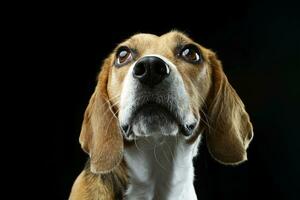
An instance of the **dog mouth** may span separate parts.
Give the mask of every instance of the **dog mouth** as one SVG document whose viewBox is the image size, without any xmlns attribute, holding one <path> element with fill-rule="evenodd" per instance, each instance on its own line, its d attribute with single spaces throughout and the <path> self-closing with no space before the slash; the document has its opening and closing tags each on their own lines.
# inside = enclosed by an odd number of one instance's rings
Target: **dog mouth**
<svg viewBox="0 0 300 200">
<path fill-rule="evenodd" d="M 164 116 L 170 118 L 170 119 L 178 122 L 180 120 L 178 115 L 173 109 L 166 106 L 165 105 L 150 101 L 136 108 L 134 112 L 133 113 L 133 119 L 140 114 L 144 115 L 146 117 L 150 117 L 156 115 Z"/>
<path fill-rule="evenodd" d="M 144 103 L 134 107 L 132 114 L 128 121 L 128 124 L 121 125 L 121 129 L 126 139 L 133 139 L 139 136 L 151 136 L 146 132 L 162 132 L 163 135 L 175 135 L 178 131 L 185 136 L 190 136 L 193 132 L 197 123 L 196 122 L 188 123 L 184 123 L 184 118 L 178 113 L 180 113 L 177 106 L 170 104 L 166 104 L 158 103 L 154 101 L 148 101 Z M 163 134 L 169 132 L 169 134 Z"/>
</svg>

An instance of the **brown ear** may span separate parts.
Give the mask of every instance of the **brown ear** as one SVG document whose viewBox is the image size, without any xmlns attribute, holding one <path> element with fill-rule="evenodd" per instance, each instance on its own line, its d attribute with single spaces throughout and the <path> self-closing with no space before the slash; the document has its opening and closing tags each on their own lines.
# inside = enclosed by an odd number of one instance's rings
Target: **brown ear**
<svg viewBox="0 0 300 200">
<path fill-rule="evenodd" d="M 86 109 L 83 122 L 79 140 L 84 151 L 88 153 L 90 157 L 91 169 L 92 173 L 105 173 L 110 171 L 120 163 L 122 159 L 123 151 L 123 141 L 122 136 L 118 127 L 118 124 L 109 100 L 107 92 L 107 85 L 109 70 L 109 65 L 104 65 L 99 76 L 98 83 Z"/>
<path fill-rule="evenodd" d="M 223 71 L 221 63 L 217 58 L 214 53 L 211 53 L 209 60 L 212 67 L 213 84 L 211 94 L 211 102 L 208 109 L 209 130 L 207 136 L 207 146 L 213 158 L 223 164 L 238 164 L 248 159 L 246 150 L 253 136 L 253 128 L 243 103 L 235 91 L 229 83 Z"/>
</svg>

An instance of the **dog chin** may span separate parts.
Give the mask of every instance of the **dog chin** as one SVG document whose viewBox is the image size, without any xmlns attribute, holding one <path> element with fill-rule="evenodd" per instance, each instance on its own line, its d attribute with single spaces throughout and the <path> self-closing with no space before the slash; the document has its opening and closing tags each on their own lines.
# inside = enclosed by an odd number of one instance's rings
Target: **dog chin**
<svg viewBox="0 0 300 200">
<path fill-rule="evenodd" d="M 132 122 L 132 131 L 133 135 L 137 137 L 140 137 L 145 136 L 143 137 L 153 136 L 155 137 L 176 135 L 178 133 L 179 127 L 177 123 L 173 117 L 168 113 L 162 110 L 145 109 L 137 114 L 134 118 Z"/>
</svg>

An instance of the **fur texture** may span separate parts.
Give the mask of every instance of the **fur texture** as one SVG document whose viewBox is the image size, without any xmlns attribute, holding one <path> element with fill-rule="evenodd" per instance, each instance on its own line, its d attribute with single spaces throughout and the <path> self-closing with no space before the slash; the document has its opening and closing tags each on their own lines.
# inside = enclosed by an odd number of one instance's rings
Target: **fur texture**
<svg viewBox="0 0 300 200">
<path fill-rule="evenodd" d="M 193 184 L 194 174 L 193 157 L 197 155 L 197 150 L 201 136 L 206 137 L 207 145 L 213 158 L 223 164 L 235 165 L 247 160 L 247 149 L 253 136 L 253 128 L 243 103 L 228 81 L 223 71 L 221 63 L 213 52 L 196 43 L 184 34 L 177 31 L 173 31 L 158 37 L 150 34 L 138 34 L 121 43 L 104 62 L 98 78 L 98 82 L 85 113 L 80 138 L 82 149 L 89 154 L 90 160 L 87 166 L 75 181 L 69 199 L 74 200 L 81 199 L 85 200 L 136 199 L 197 199 Z M 132 69 L 137 61 L 149 55 L 156 56 L 162 59 L 169 67 L 170 75 L 153 89 L 149 89 L 132 78 Z M 201 58 L 201 62 L 188 62 L 182 55 L 182 50 L 188 45 L 192 45 L 197 50 L 197 54 L 192 54 L 190 58 Z M 116 65 L 120 48 L 130 49 L 128 60 L 122 65 Z M 191 134 L 187 136 L 181 133 L 185 131 L 188 126 Z M 122 127 L 130 127 L 132 132 L 127 134 Z M 149 102 L 155 102 L 154 106 L 148 106 Z M 189 49 L 189 53 L 196 53 Z"/>
</svg>

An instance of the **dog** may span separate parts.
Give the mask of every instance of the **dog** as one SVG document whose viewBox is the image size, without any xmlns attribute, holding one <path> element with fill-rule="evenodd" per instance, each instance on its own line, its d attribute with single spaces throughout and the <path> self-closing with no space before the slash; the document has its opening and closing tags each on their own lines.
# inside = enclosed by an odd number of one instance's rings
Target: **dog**
<svg viewBox="0 0 300 200">
<path fill-rule="evenodd" d="M 253 136 L 253 128 L 243 103 L 228 81 L 223 71 L 221 63 L 214 52 L 198 44 L 183 33 L 176 31 L 172 31 L 160 36 L 149 34 L 137 34 L 118 45 L 114 51 L 104 61 L 98 79 L 98 83 L 86 109 L 79 139 L 82 149 L 90 156 L 85 168 L 74 182 L 69 199 L 78 200 L 144 199 L 179 200 L 196 200 L 197 196 L 193 184 L 194 174 L 193 159 L 197 154 L 197 149 L 202 137 L 206 137 L 206 142 L 209 152 L 216 161 L 226 165 L 237 165 L 247 160 L 247 149 Z"/>
</svg>

